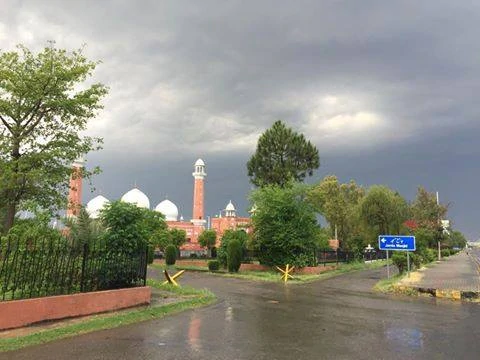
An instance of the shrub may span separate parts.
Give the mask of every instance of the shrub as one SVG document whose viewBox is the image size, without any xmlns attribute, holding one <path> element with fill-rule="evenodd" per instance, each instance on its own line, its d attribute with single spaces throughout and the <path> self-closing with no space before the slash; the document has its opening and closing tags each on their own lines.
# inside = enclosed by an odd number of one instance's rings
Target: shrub
<svg viewBox="0 0 480 360">
<path fill-rule="evenodd" d="M 422 256 L 424 264 L 425 263 L 429 263 L 436 260 L 437 256 L 437 254 L 435 250 L 434 249 L 426 248 L 424 250 L 420 252 L 421 257 Z"/>
<path fill-rule="evenodd" d="M 396 265 L 399 270 L 400 273 L 404 273 L 407 269 L 407 258 L 405 253 L 396 251 L 397 252 L 394 252 L 391 258 L 394 265 Z"/>
<path fill-rule="evenodd" d="M 441 256 L 443 257 L 447 257 L 451 255 L 451 253 L 450 249 L 441 249 Z"/>
<path fill-rule="evenodd" d="M 198 258 L 198 254 L 194 253 L 192 253 L 188 256 L 193 259 L 197 259 Z"/>
<path fill-rule="evenodd" d="M 234 230 L 228 229 L 223 235 L 221 239 L 221 244 L 217 251 L 217 258 L 222 266 L 226 268 L 227 266 L 227 252 L 228 244 L 235 239 L 239 241 L 242 246 L 242 250 L 245 250 L 248 239 L 248 234 L 243 230 Z"/>
<path fill-rule="evenodd" d="M 176 261 L 177 253 L 177 248 L 173 245 L 168 245 L 165 250 L 165 261 L 166 265 L 174 265 Z"/>
<path fill-rule="evenodd" d="M 238 272 L 239 268 L 240 268 L 243 252 L 241 243 L 238 240 L 234 239 L 228 244 L 227 253 L 227 263 L 228 271 L 231 272 Z"/>
<path fill-rule="evenodd" d="M 211 260 L 207 262 L 208 266 L 208 269 L 211 271 L 215 271 L 219 270 L 220 266 L 220 262 L 217 260 Z"/>
</svg>

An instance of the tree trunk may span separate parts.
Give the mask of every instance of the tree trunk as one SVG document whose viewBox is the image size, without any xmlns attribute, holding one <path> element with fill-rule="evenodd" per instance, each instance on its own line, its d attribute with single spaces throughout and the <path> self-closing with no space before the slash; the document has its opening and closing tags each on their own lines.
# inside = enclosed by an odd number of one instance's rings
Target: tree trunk
<svg viewBox="0 0 480 360">
<path fill-rule="evenodd" d="M 6 215 L 4 221 L 4 232 L 6 233 L 13 225 L 16 212 L 16 204 L 14 203 L 12 204 L 8 204 L 7 206 L 7 210 Z"/>
</svg>

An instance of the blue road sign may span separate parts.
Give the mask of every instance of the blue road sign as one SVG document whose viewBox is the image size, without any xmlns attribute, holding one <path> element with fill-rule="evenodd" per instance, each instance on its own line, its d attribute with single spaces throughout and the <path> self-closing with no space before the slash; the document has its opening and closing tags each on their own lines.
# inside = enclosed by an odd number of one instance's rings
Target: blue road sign
<svg viewBox="0 0 480 360">
<path fill-rule="evenodd" d="M 416 251 L 415 238 L 414 236 L 387 235 L 380 235 L 378 239 L 379 247 L 380 250 L 406 251 Z"/>
</svg>

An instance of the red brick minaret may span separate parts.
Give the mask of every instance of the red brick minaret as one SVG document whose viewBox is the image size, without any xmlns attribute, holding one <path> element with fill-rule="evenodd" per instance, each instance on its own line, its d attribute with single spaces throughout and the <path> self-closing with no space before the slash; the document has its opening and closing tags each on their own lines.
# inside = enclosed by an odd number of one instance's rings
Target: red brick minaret
<svg viewBox="0 0 480 360">
<path fill-rule="evenodd" d="M 67 212 L 67 217 L 76 217 L 79 213 L 82 202 L 82 173 L 84 165 L 83 159 L 77 159 L 72 165 L 72 173 L 70 178 L 69 187 L 68 201 Z"/>
<path fill-rule="evenodd" d="M 194 172 L 191 174 L 194 178 L 194 184 L 193 207 L 193 214 L 192 221 L 194 224 L 203 225 L 205 224 L 204 211 L 204 179 L 207 175 L 205 171 L 205 164 L 202 159 L 198 159 L 195 164 L 194 168 Z"/>
</svg>

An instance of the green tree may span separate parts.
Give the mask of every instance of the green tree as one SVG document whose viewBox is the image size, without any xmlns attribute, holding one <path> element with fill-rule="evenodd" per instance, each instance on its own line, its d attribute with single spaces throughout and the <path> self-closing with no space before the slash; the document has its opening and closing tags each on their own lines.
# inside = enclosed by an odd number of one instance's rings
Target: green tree
<svg viewBox="0 0 480 360">
<path fill-rule="evenodd" d="M 311 142 L 306 140 L 303 134 L 298 134 L 279 120 L 274 123 L 272 127 L 264 132 L 259 138 L 255 154 L 250 159 L 247 164 L 248 174 L 252 183 L 258 187 L 262 187 L 268 185 L 277 185 L 283 187 L 291 181 L 303 181 L 306 176 L 311 176 L 314 170 L 320 166 L 320 162 L 317 148 Z"/>
<path fill-rule="evenodd" d="M 435 193 L 428 192 L 424 187 L 418 187 L 416 198 L 411 207 L 413 218 L 417 224 L 421 227 L 426 227 L 438 230 L 440 220 L 445 218 L 448 209 L 448 205 L 437 204 L 437 199 Z"/>
<path fill-rule="evenodd" d="M 105 206 L 100 215 L 102 223 L 106 230 L 104 236 L 105 241 L 108 249 L 113 252 L 120 252 L 129 254 L 133 254 L 150 245 L 151 246 L 154 234 L 165 229 L 166 226 L 162 216 L 154 211 L 140 208 L 133 204 L 127 203 L 120 201 L 115 201 Z"/>
<path fill-rule="evenodd" d="M 359 186 L 352 180 L 348 183 L 343 184 L 339 183 L 337 177 L 333 175 L 329 175 L 320 182 L 312 187 L 308 194 L 308 200 L 322 216 L 326 219 L 330 226 L 330 236 L 332 239 L 335 235 L 335 227 L 337 228 L 338 238 L 342 241 L 342 248 L 358 230 L 358 216 L 356 216 L 357 207 L 365 192 L 363 188 Z"/>
<path fill-rule="evenodd" d="M 261 263 L 268 265 L 276 265 L 291 264 L 301 267 L 315 264 L 316 260 L 314 256 L 319 229 L 314 208 L 305 199 L 307 188 L 299 184 L 294 184 L 284 188 L 274 185 L 263 187 L 252 192 L 251 197 L 252 202 L 256 204 L 256 210 L 252 218 L 254 231 L 253 244 L 258 251 Z"/>
<path fill-rule="evenodd" d="M 231 272 L 238 272 L 239 268 L 240 268 L 242 259 L 243 253 L 242 245 L 239 240 L 235 239 L 233 239 L 233 240 L 229 242 L 227 249 L 227 263 L 228 271 Z"/>
<path fill-rule="evenodd" d="M 216 231 L 212 229 L 208 229 L 210 230 L 204 230 L 200 235 L 198 239 L 199 244 L 203 247 L 207 248 L 209 258 L 211 255 L 211 249 L 215 246 L 217 237 Z"/>
<path fill-rule="evenodd" d="M 96 242 L 100 240 L 103 235 L 105 231 L 100 221 L 97 221 L 91 218 L 86 210 L 82 207 L 79 212 L 78 217 L 74 218 L 68 218 L 64 220 L 66 225 L 68 228 L 67 236 L 75 245 L 81 246 L 85 244 L 92 245 Z"/>
<path fill-rule="evenodd" d="M 360 205 L 360 215 L 365 224 L 372 229 L 376 236 L 383 234 L 388 234 L 398 230 L 399 224 L 403 224 L 404 221 L 408 219 L 408 215 L 403 213 L 405 202 L 400 196 L 399 194 L 394 192 L 386 186 L 375 185 L 370 187 L 366 195 L 363 199 Z"/>
<path fill-rule="evenodd" d="M 186 240 L 186 231 L 181 229 L 172 228 L 169 231 L 171 235 L 171 240 L 173 245 L 175 245 L 178 249 L 183 245 L 185 244 Z"/>
<path fill-rule="evenodd" d="M 222 266 L 227 267 L 227 251 L 228 245 L 232 240 L 237 240 L 241 243 L 242 251 L 245 250 L 249 239 L 248 234 L 243 230 L 236 230 L 230 229 L 226 230 L 221 239 L 221 244 L 217 251 L 217 258 Z"/>
<path fill-rule="evenodd" d="M 467 245 L 467 241 L 464 235 L 459 231 L 455 230 L 450 232 L 450 233 L 446 238 L 446 242 L 445 240 L 446 245 L 452 248 L 463 248 Z"/>
<path fill-rule="evenodd" d="M 173 244 L 172 235 L 170 231 L 168 230 L 160 229 L 162 230 L 155 231 L 152 235 L 151 241 L 155 248 L 159 248 L 161 251 L 165 251 L 166 247 Z"/>
<path fill-rule="evenodd" d="M 54 210 L 65 207 L 65 198 L 68 188 L 68 179 L 71 174 L 71 163 L 83 154 L 98 149 L 101 139 L 81 135 L 90 119 L 94 118 L 101 107 L 100 101 L 107 93 L 107 88 L 100 83 L 86 84 L 98 63 L 87 60 L 80 49 L 70 53 L 65 50 L 48 47 L 35 54 L 23 46 L 18 46 L 16 51 L 0 52 L 0 208 L 5 208 L 4 231 L 8 231 L 13 224 L 15 215 L 21 205 L 31 201 L 42 208 Z M 92 173 L 84 172 L 87 177 Z"/>
</svg>

